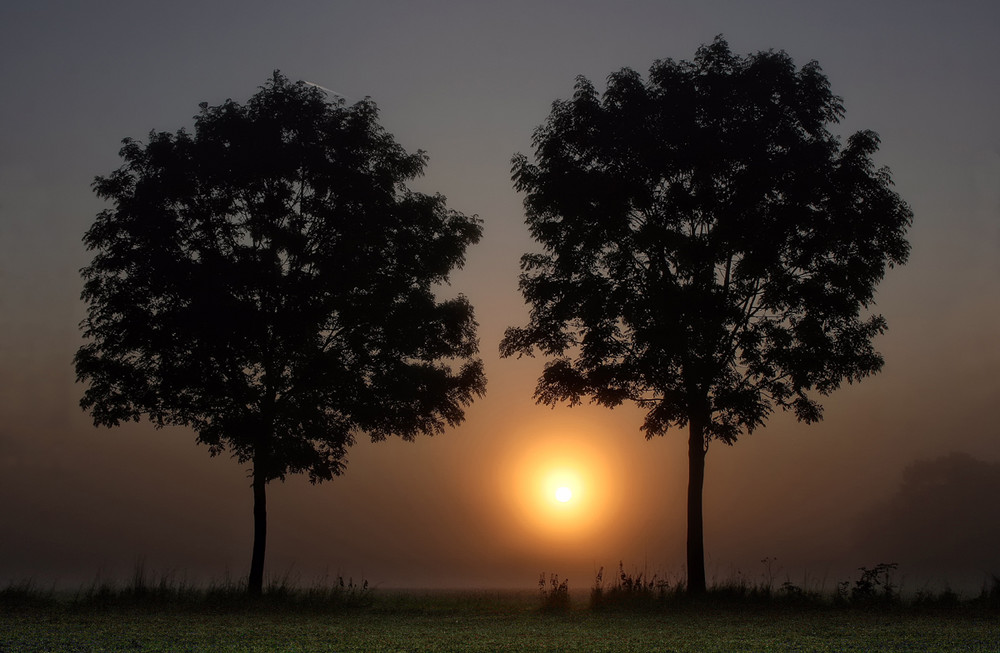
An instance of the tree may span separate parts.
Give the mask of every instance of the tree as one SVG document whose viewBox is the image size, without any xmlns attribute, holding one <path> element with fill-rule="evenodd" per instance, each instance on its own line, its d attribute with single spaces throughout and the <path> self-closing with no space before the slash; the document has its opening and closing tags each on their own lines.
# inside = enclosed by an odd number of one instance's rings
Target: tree
<svg viewBox="0 0 1000 653">
<path fill-rule="evenodd" d="M 602 98 L 588 80 L 579 76 L 572 100 L 556 101 L 546 121 L 533 133 L 534 163 L 521 154 L 513 158 L 514 187 L 525 194 L 526 222 L 545 252 L 522 256 L 520 289 L 531 308 L 529 325 L 507 330 L 500 346 L 502 356 L 543 354 L 549 357 L 534 394 L 540 404 L 579 403 L 583 397 L 610 408 L 631 401 L 648 410 L 642 430 L 649 439 L 675 427 L 688 427 L 689 471 L 687 553 L 688 591 L 705 591 L 702 495 L 706 452 L 712 439 L 729 444 L 763 424 L 776 405 L 805 422 L 820 420 L 822 408 L 815 398 L 877 372 L 884 362 L 871 343 L 887 326 L 882 316 L 868 314 L 876 287 L 888 267 L 906 262 L 911 211 L 891 188 L 890 172 L 871 163 L 880 140 L 872 131 L 854 133 L 844 147 L 828 128 L 842 117 L 844 108 L 815 61 L 797 69 L 787 53 L 768 51 L 742 57 L 732 54 L 725 40 L 719 37 L 698 49 L 694 61 L 655 61 L 646 80 L 628 68 L 610 75 Z"/>
<path fill-rule="evenodd" d="M 481 238 L 481 221 L 447 209 L 443 196 L 410 192 L 404 184 L 423 173 L 425 153 L 407 154 L 379 124 L 376 105 L 367 99 L 350 106 L 327 101 L 322 91 L 303 82 L 291 83 L 278 73 L 244 105 L 228 100 L 217 107 L 201 103 L 193 134 L 152 132 L 147 143 L 125 139 L 122 168 L 93 182 L 96 194 L 114 205 L 100 213 L 83 239 L 94 260 L 82 270 L 87 316 L 81 325 L 86 341 L 74 358 L 78 380 L 89 383 L 81 402 L 96 424 L 111 427 L 146 416 L 155 425 L 190 426 L 213 456 L 226 451 L 251 469 L 255 537 L 247 589 L 261 593 L 266 537 L 266 484 L 289 474 L 306 473 L 312 483 L 331 479 L 344 471 L 346 451 L 363 432 L 375 442 L 396 434 L 407 441 L 463 422 L 465 406 L 486 390 L 472 307 L 464 296 L 437 302 L 433 291 L 463 264 L 466 247 Z"/>
</svg>

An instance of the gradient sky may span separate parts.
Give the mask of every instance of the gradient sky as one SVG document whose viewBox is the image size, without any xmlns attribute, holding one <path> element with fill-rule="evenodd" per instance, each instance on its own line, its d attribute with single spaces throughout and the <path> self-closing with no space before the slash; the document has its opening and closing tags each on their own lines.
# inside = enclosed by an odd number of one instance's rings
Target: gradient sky
<svg viewBox="0 0 1000 653">
<path fill-rule="evenodd" d="M 94 177 L 119 167 L 119 140 L 192 125 L 200 101 L 247 100 L 275 69 L 357 99 L 370 95 L 380 107 L 382 123 L 407 150 L 426 149 L 431 161 L 416 189 L 445 194 L 452 208 L 482 217 L 486 231 L 449 291 L 465 293 L 476 307 L 489 387 L 460 428 L 414 442 L 362 443 L 352 449 L 346 475 L 315 488 L 300 477 L 269 485 L 268 573 L 309 581 L 318 575 L 343 573 L 383 586 L 531 587 L 542 571 L 570 578 L 570 588 L 589 588 L 597 568 L 624 566 L 682 579 L 687 435 L 677 431 L 647 443 L 637 409 L 538 408 L 530 397 L 543 360 L 499 360 L 496 348 L 505 327 L 526 322 L 527 311 L 516 288 L 519 255 L 533 248 L 509 174 L 511 155 L 530 152 L 530 136 L 555 99 L 568 97 L 579 73 L 602 87 L 606 75 L 628 65 L 644 74 L 655 58 L 691 59 L 697 47 L 722 32 L 735 53 L 784 48 L 799 65 L 817 59 L 848 110 L 838 133 L 873 128 L 883 139 L 877 162 L 890 167 L 899 192 L 915 212 L 910 263 L 889 273 L 876 298 L 890 329 L 877 343 L 887 362 L 883 373 L 829 397 L 823 423 L 807 427 L 782 414 L 732 448 L 716 443 L 708 453 L 705 496 L 708 579 L 761 578 L 763 557 L 776 558 L 775 575 L 831 590 L 860 566 L 895 561 L 910 590 L 947 578 L 953 585 L 1000 570 L 999 521 L 1000 431 L 995 418 L 1000 390 L 1000 5 L 991 0 L 832 2 L 513 1 L 499 2 L 338 1 L 334 2 L 60 2 L 41 0 L 0 5 L 0 467 L 0 582 L 25 578 L 72 584 L 128 574 L 137 559 L 150 570 L 204 581 L 245 574 L 251 557 L 251 497 L 246 471 L 226 457 L 211 459 L 189 431 L 135 425 L 97 430 L 81 410 L 71 362 L 84 313 L 78 270 L 90 261 L 80 239 L 102 205 L 89 188 Z M 959 520 L 912 524 L 914 492 L 903 476 L 957 450 L 957 477 L 977 478 L 961 465 L 983 471 L 977 510 L 951 511 L 947 501 L 969 501 L 943 473 L 932 491 Z M 542 489 L 550 472 L 574 469 L 585 491 L 572 514 L 556 511 Z M 886 533 L 918 532 L 921 538 L 890 538 Z"/>
</svg>

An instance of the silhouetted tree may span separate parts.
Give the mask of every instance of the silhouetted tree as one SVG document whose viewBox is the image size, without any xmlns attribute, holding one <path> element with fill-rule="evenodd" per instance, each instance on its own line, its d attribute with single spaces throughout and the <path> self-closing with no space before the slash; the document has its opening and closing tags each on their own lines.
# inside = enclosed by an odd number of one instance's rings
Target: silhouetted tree
<svg viewBox="0 0 1000 653">
<path fill-rule="evenodd" d="M 327 101 L 320 89 L 275 75 L 244 105 L 229 100 L 218 106 L 201 105 L 193 133 L 151 133 L 147 144 L 125 139 L 122 168 L 94 182 L 95 192 L 114 206 L 100 213 L 83 240 L 95 258 L 82 272 L 88 314 L 81 326 L 87 341 L 74 357 L 78 379 L 88 384 L 81 403 L 98 425 L 110 426 L 147 416 L 153 424 L 190 426 L 213 456 L 228 451 L 250 470 L 254 502 L 254 542 L 248 591 L 261 592 L 266 535 L 266 484 L 292 473 L 307 473 L 312 482 L 329 480 L 344 470 L 346 450 L 361 432 L 378 441 L 394 434 L 408 440 L 462 423 L 465 406 L 486 390 L 472 307 L 464 296 L 438 303 L 432 291 L 464 263 L 465 249 L 481 237 L 480 220 L 447 209 L 443 196 L 409 192 L 404 183 L 423 173 L 425 154 L 407 154 L 378 123 L 376 105 L 367 99 L 351 106 Z"/>
<path fill-rule="evenodd" d="M 524 255 L 520 289 L 532 309 L 528 326 L 508 329 L 500 347 L 502 356 L 540 353 L 550 357 L 534 393 L 540 404 L 579 403 L 584 396 L 609 408 L 630 400 L 648 409 L 643 430 L 649 439 L 674 426 L 690 428 L 687 555 L 688 589 L 694 594 L 705 590 L 702 495 L 706 451 L 713 438 L 729 444 L 763 424 L 775 406 L 792 410 L 801 421 L 814 422 L 822 416 L 815 397 L 879 371 L 883 362 L 871 341 L 887 327 L 882 316 L 864 315 L 887 266 L 904 263 L 909 253 L 905 233 L 913 214 L 892 189 L 888 170 L 874 168 L 871 158 L 880 141 L 870 130 L 853 134 L 844 148 L 828 128 L 844 110 L 815 61 L 797 70 L 787 53 L 768 51 L 740 58 L 720 36 L 698 50 L 693 61 L 656 61 L 646 81 L 629 68 L 610 75 L 602 98 L 588 79 L 578 77 L 573 99 L 555 102 L 547 119 L 533 134 L 534 162 L 519 154 L 512 159 L 515 188 L 525 194 L 527 225 L 546 253 Z"/>
</svg>

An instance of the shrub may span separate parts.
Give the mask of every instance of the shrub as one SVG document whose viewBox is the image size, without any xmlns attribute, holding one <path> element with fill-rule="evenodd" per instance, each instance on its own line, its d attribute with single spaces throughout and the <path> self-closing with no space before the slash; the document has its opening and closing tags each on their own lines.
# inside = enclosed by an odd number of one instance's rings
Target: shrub
<svg viewBox="0 0 1000 653">
<path fill-rule="evenodd" d="M 668 581 L 659 577 L 655 574 L 650 577 L 646 577 L 645 573 L 628 574 L 625 570 L 620 560 L 618 576 L 614 584 L 608 587 L 604 587 L 604 567 L 600 568 L 596 575 L 594 586 L 591 591 L 590 606 L 595 609 L 610 608 L 634 608 L 653 605 L 666 599 L 670 593 L 670 585 Z"/>
<path fill-rule="evenodd" d="M 540 574 L 538 583 L 541 600 L 541 606 L 544 611 L 564 611 L 569 609 L 571 603 L 568 586 L 568 579 L 563 579 L 561 582 L 557 574 L 550 574 L 547 583 L 545 573 Z"/>
<path fill-rule="evenodd" d="M 947 585 L 943 590 L 937 593 L 927 589 L 921 590 L 917 592 L 913 599 L 913 605 L 917 607 L 939 608 L 944 607 L 950 608 L 960 605 L 960 596 Z"/>
<path fill-rule="evenodd" d="M 995 609 L 1000 609 L 1000 576 L 991 573 L 989 581 L 985 581 L 979 596 L 975 602 L 985 607 Z"/>
<path fill-rule="evenodd" d="M 864 606 L 877 605 L 885 605 L 898 603 L 900 598 L 897 586 L 893 584 L 891 573 L 897 569 L 898 563 L 879 563 L 872 568 L 860 567 L 861 575 L 850 589 L 848 580 L 841 582 L 838 586 L 838 602 Z"/>
</svg>

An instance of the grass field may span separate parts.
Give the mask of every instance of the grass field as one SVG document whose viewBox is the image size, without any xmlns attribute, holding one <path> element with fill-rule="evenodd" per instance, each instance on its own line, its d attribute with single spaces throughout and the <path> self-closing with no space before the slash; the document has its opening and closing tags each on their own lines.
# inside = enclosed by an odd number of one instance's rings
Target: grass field
<svg viewBox="0 0 1000 653">
<path fill-rule="evenodd" d="M 373 651 L 595 651 L 724 652 L 739 651 L 1000 651 L 1000 613 L 993 607 L 894 607 L 863 609 L 841 606 L 676 602 L 635 610 L 594 611 L 588 608 L 586 597 L 578 599 L 567 610 L 543 611 L 536 594 L 507 592 L 420 593 L 377 591 L 366 594 L 364 602 L 326 605 L 285 600 L 233 601 L 94 600 L 23 599 L 6 601 L 0 616 L 0 651 L 240 651 Z"/>
</svg>

